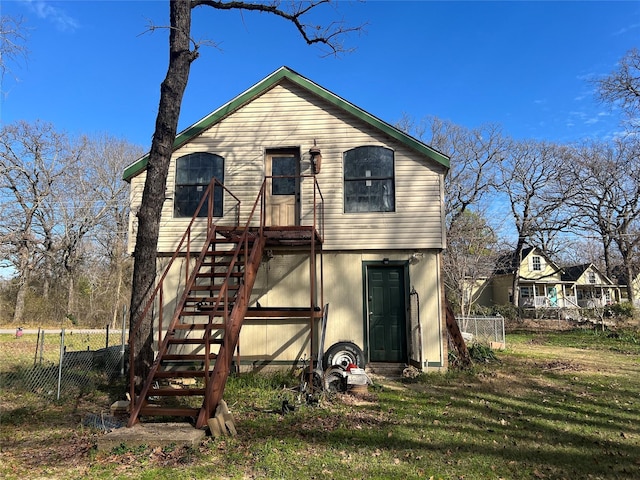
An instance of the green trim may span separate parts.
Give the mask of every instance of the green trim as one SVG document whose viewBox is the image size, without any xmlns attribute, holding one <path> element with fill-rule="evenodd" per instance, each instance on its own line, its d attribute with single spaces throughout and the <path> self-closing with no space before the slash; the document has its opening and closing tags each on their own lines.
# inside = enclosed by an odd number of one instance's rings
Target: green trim
<svg viewBox="0 0 640 480">
<path fill-rule="evenodd" d="M 180 147 L 244 105 L 271 89 L 285 79 L 303 88 L 363 121 L 414 150 L 430 158 L 446 168 L 450 166 L 448 157 L 389 124 L 381 120 L 299 74 L 287 67 L 283 66 L 261 81 L 241 94 L 177 135 L 173 145 L 174 150 Z M 148 153 L 124 169 L 123 178 L 126 182 L 144 170 L 148 162 Z"/>
</svg>

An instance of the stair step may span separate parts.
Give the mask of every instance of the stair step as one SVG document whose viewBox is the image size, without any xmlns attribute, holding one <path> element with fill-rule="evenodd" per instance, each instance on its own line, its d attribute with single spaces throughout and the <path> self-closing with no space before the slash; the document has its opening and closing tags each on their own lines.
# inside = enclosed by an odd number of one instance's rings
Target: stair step
<svg viewBox="0 0 640 480">
<path fill-rule="evenodd" d="M 196 323 L 194 324 L 178 324 L 173 328 L 176 330 L 186 331 L 197 330 L 204 330 L 210 325 L 212 330 L 218 330 L 226 328 L 224 323 L 214 323 L 210 324 L 206 323 Z"/>
<path fill-rule="evenodd" d="M 173 371 L 159 371 L 155 373 L 154 378 L 158 379 L 159 378 L 167 379 L 168 378 L 203 378 L 205 375 L 205 371 L 201 370 L 177 370 Z"/>
<path fill-rule="evenodd" d="M 204 345 L 206 341 L 202 338 L 170 338 L 167 342 L 171 345 Z M 210 339 L 209 342 L 211 344 L 221 344 L 223 339 Z"/>
<path fill-rule="evenodd" d="M 158 388 L 149 390 L 148 396 L 186 396 L 205 395 L 205 388 L 172 388 L 168 387 L 166 388 Z"/>
<path fill-rule="evenodd" d="M 147 405 L 142 407 L 140 411 L 140 415 L 146 415 L 153 416 L 151 415 L 164 416 L 197 417 L 200 412 L 200 408 L 176 408 L 156 406 L 151 405 Z"/>
<path fill-rule="evenodd" d="M 213 306 L 210 308 L 205 307 L 201 308 L 191 305 L 192 306 L 187 305 L 182 309 L 181 314 L 180 312 L 181 317 L 201 317 L 222 318 L 224 314 L 223 309 L 220 308 L 217 312 L 213 310 Z M 217 326 L 213 328 L 223 328 L 222 324 L 216 324 Z M 230 305 L 228 312 L 230 315 L 232 308 Z"/>
<path fill-rule="evenodd" d="M 191 296 L 186 298 L 185 303 L 198 304 L 199 308 L 205 308 L 212 309 L 215 305 L 218 297 L 206 296 L 200 296 L 202 297 L 195 296 Z M 235 296 L 233 297 L 228 297 L 227 300 L 230 309 L 232 307 Z M 222 299 L 218 307 L 223 307 L 224 299 Z"/>
<path fill-rule="evenodd" d="M 204 260 L 202 264 L 202 267 L 228 267 L 230 266 L 232 262 L 230 261 L 214 261 L 212 262 Z M 240 260 L 236 260 L 234 267 L 240 267 L 244 265 L 244 262 Z"/>
<path fill-rule="evenodd" d="M 207 256 L 234 256 L 235 254 L 235 250 L 237 249 L 233 248 L 235 249 L 221 250 L 207 250 L 206 255 Z"/>
<path fill-rule="evenodd" d="M 218 300 L 217 298 L 210 295 L 191 295 L 185 299 L 185 306 L 190 307 L 196 307 L 204 309 L 212 309 L 216 304 Z M 226 299 L 226 303 L 230 308 L 233 306 L 235 298 L 235 294 L 234 297 Z M 225 298 L 221 298 L 218 307 L 222 308 L 225 303 Z M 205 294 L 208 292 L 204 292 Z"/>
<path fill-rule="evenodd" d="M 222 285 L 195 285 L 191 286 L 190 291 L 206 291 L 217 292 L 221 290 L 222 289 Z M 228 285 L 227 287 L 229 291 L 239 290 L 240 286 L 240 285 L 235 284 L 237 285 Z"/>
<path fill-rule="evenodd" d="M 210 272 L 204 272 L 196 274 L 197 278 L 209 278 L 213 277 L 217 278 L 222 277 L 224 278 L 228 275 L 233 278 L 242 277 L 244 274 L 244 272 L 237 271 L 229 272 L 226 270 L 222 271 Z"/>
<path fill-rule="evenodd" d="M 162 361 L 205 361 L 205 354 L 166 354 L 162 356 Z M 218 357 L 216 353 L 210 353 L 209 356 L 210 360 L 214 360 Z"/>
</svg>

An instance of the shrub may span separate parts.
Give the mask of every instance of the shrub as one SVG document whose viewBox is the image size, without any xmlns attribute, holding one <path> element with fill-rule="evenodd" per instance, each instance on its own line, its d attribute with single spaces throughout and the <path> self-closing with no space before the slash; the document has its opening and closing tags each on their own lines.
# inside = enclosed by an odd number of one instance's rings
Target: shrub
<svg viewBox="0 0 640 480">
<path fill-rule="evenodd" d="M 515 320 L 520 318 L 520 313 L 518 308 L 512 304 L 504 304 L 500 305 L 494 305 L 492 314 L 497 315 L 495 314 L 503 316 L 506 320 Z"/>
<path fill-rule="evenodd" d="M 629 318 L 634 318 L 635 309 L 632 303 L 628 302 L 620 302 L 622 303 L 617 303 L 610 306 L 610 310 L 615 316 Z"/>
</svg>

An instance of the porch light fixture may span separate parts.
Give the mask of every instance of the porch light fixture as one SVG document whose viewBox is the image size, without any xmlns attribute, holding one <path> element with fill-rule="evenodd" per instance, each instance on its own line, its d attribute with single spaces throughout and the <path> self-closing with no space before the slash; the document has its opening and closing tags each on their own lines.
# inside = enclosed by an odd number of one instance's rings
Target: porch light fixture
<svg viewBox="0 0 640 480">
<path fill-rule="evenodd" d="M 420 262 L 424 255 L 422 252 L 414 252 L 416 253 L 412 253 L 409 258 L 408 261 L 410 264 L 414 265 Z"/>
<path fill-rule="evenodd" d="M 314 174 L 318 174 L 320 171 L 322 159 L 321 150 L 316 145 L 316 141 L 314 138 L 314 146 L 310 148 L 309 153 L 311 157 L 311 163 Z"/>
</svg>

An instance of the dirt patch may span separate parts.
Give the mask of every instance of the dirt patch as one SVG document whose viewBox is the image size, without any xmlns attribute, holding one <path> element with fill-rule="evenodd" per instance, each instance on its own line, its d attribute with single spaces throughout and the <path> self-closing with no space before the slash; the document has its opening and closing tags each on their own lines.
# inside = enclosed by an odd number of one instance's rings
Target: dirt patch
<svg viewBox="0 0 640 480">
<path fill-rule="evenodd" d="M 556 360 L 538 366 L 545 371 L 580 371 L 584 369 L 580 366 L 568 361 Z"/>
</svg>

